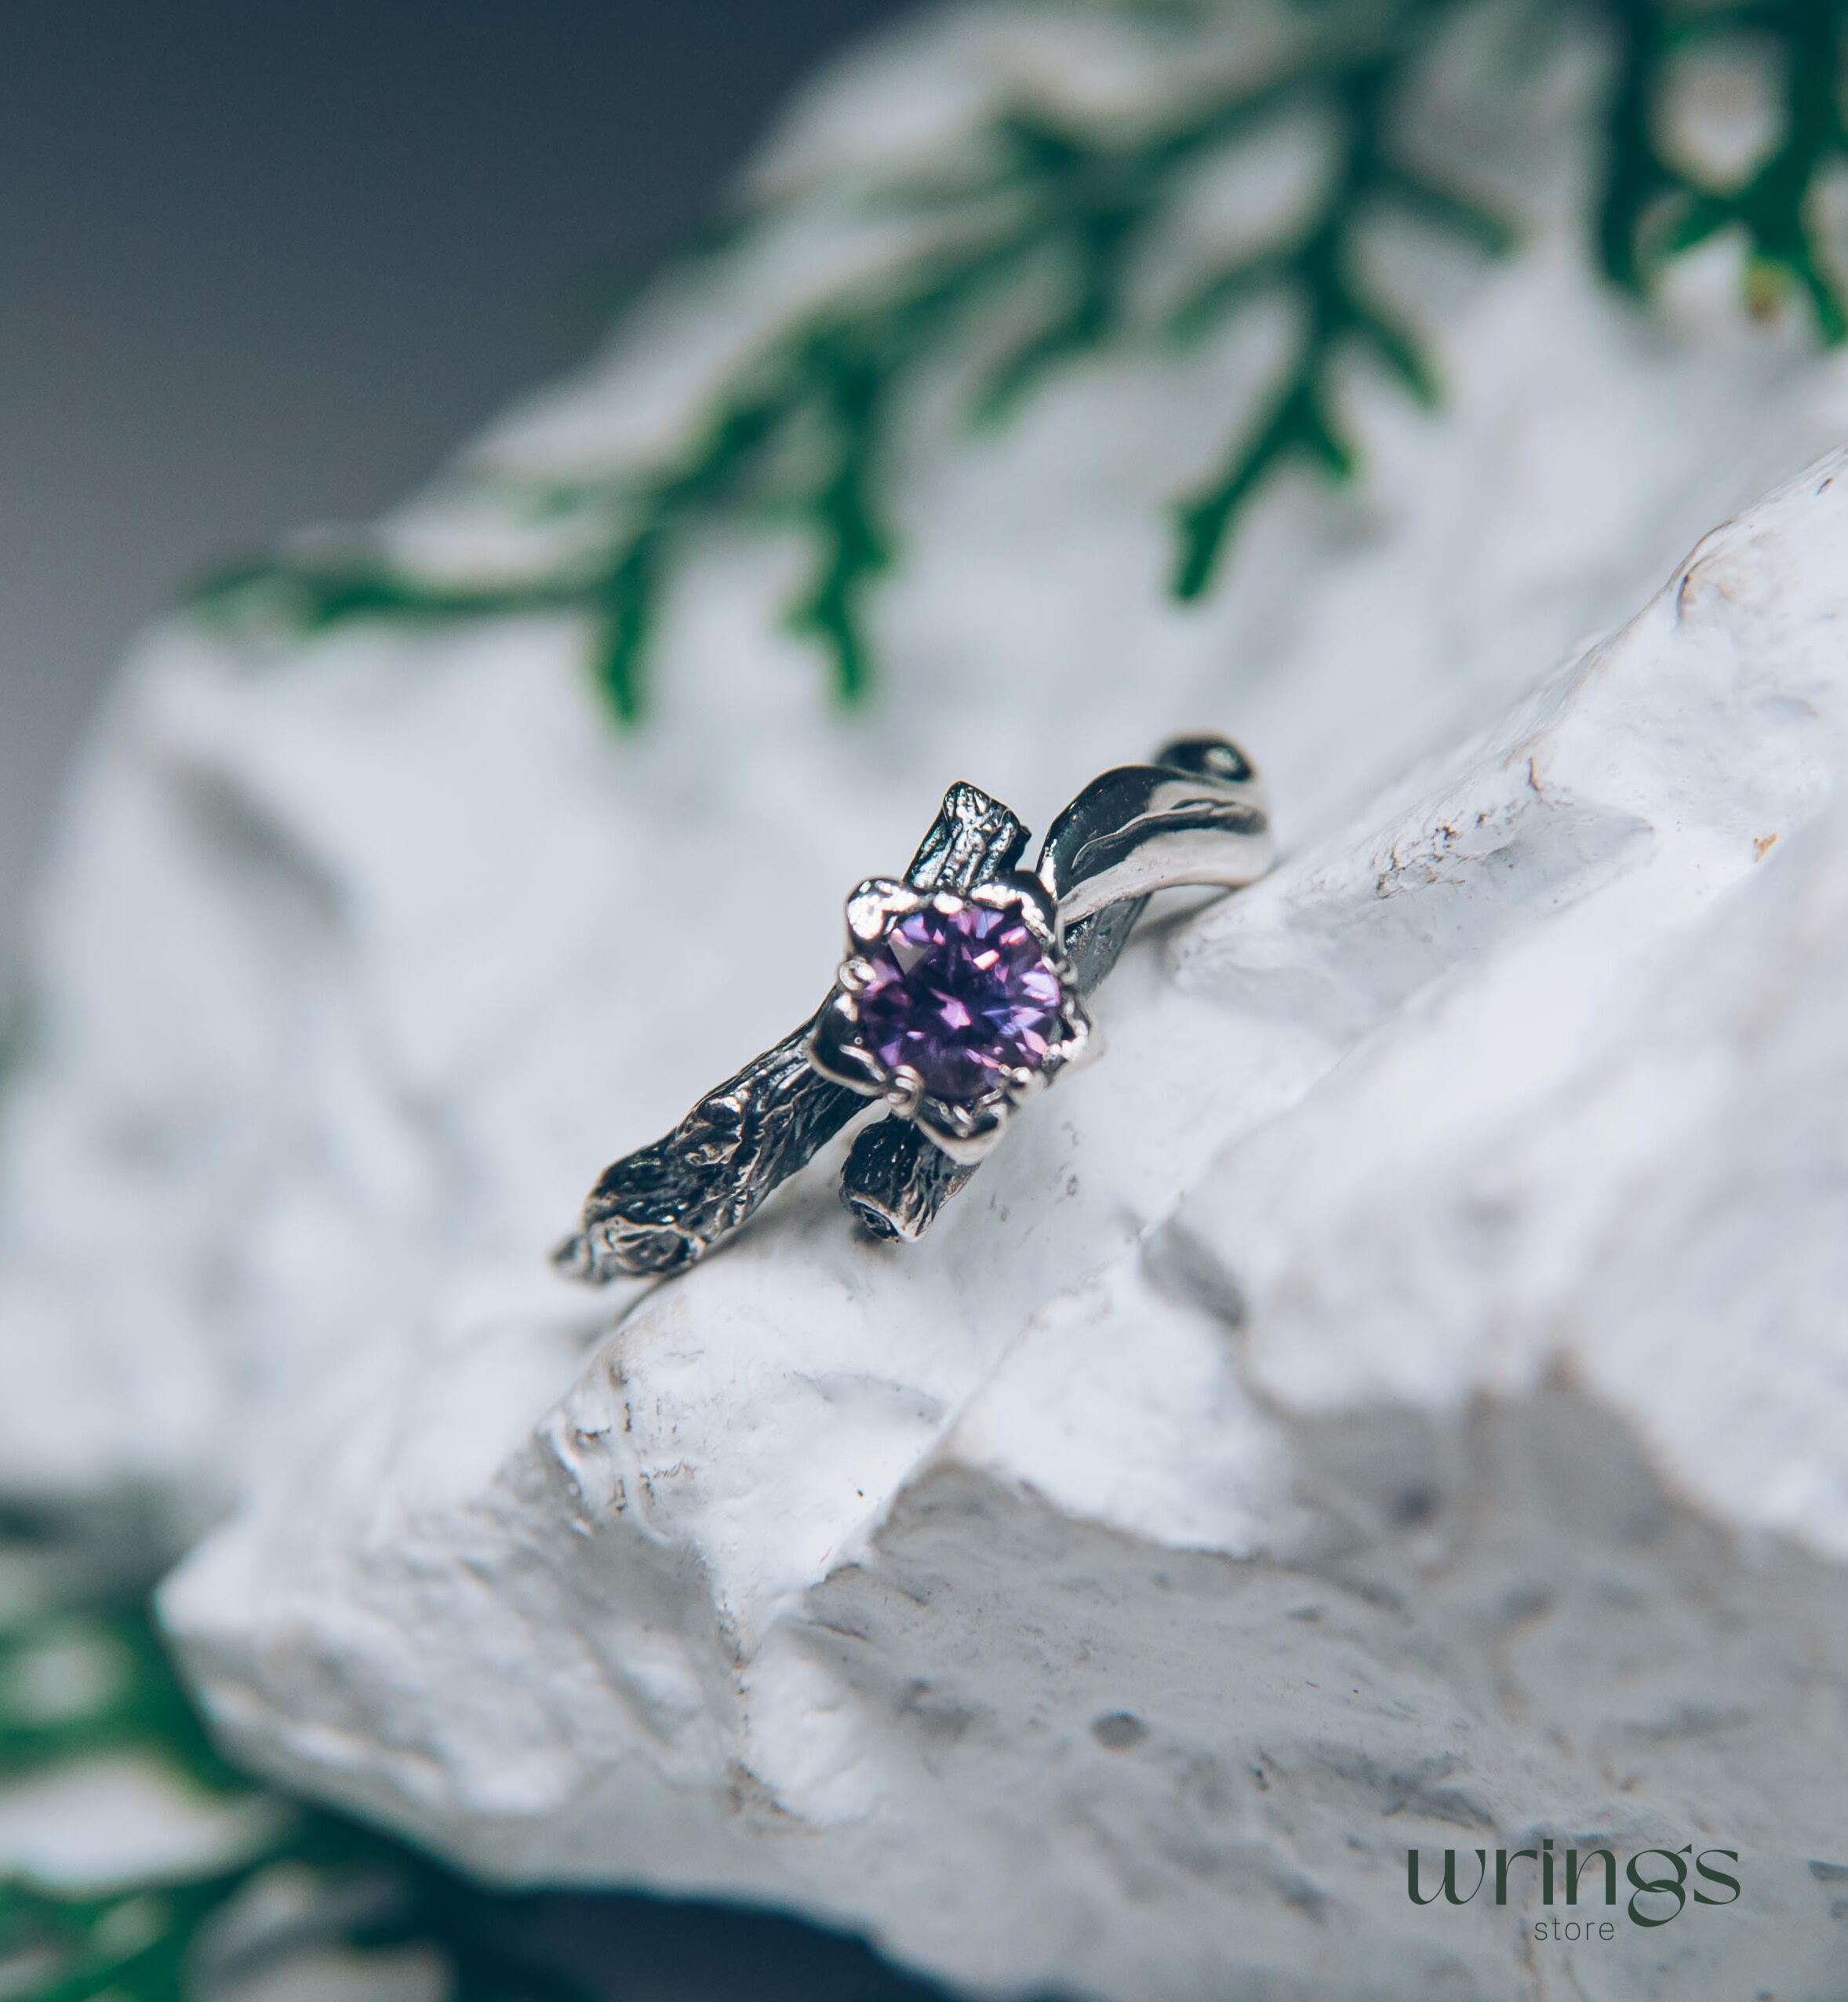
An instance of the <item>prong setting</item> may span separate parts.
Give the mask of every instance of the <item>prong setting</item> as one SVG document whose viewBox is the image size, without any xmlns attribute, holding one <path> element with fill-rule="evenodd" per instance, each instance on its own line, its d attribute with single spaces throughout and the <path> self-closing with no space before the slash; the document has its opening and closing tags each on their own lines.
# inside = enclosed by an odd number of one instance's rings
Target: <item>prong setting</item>
<svg viewBox="0 0 1848 2002">
<path fill-rule="evenodd" d="M 809 1056 L 822 1074 L 869 1097 L 879 1097 L 959 1164 L 977 1162 L 999 1141 L 1014 1108 L 1036 1095 L 1087 1046 L 1091 1031 L 1064 947 L 1057 908 L 1038 878 L 1019 873 L 982 883 L 966 895 L 951 891 L 924 893 L 889 879 L 867 879 L 846 901 L 848 944 L 830 999 L 817 1019 Z"/>
<path fill-rule="evenodd" d="M 919 893 L 904 883 L 889 879 L 874 878 L 864 880 L 847 898 L 846 923 L 851 947 L 875 945 L 884 937 L 893 919 L 919 908 L 924 900 Z"/>
<path fill-rule="evenodd" d="M 1027 1066 L 1017 1066 L 1007 1074 L 1003 1089 L 1009 1102 L 1016 1106 L 1024 1105 L 1042 1090 L 1049 1080 L 1045 1070 Z"/>
</svg>

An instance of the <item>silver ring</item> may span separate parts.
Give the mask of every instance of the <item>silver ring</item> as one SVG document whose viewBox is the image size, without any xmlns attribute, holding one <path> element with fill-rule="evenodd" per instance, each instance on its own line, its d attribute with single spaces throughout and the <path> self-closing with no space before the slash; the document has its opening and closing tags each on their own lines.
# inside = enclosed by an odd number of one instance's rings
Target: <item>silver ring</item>
<svg viewBox="0 0 1848 2002">
<path fill-rule="evenodd" d="M 1083 1003 L 1115 963 L 1150 897 L 1184 885 L 1240 888 L 1270 867 L 1273 843 L 1260 781 L 1245 753 L 1226 738 L 1196 736 L 1166 743 L 1148 764 L 1109 770 L 1087 785 L 1053 821 L 1032 871 L 1020 868 L 1029 832 L 1009 810 L 971 784 L 952 785 L 903 877 L 865 879 L 847 899 L 847 948 L 828 998 L 810 1020 L 703 1098 L 670 1134 L 613 1163 L 587 1198 L 579 1230 L 553 1254 L 562 1271 L 590 1283 L 675 1272 L 695 1262 L 741 1225 L 772 1192 L 875 1099 L 889 1115 L 858 1134 L 842 1172 L 842 1199 L 864 1228 L 882 1239 L 918 1239 L 1001 1138 L 1014 1113 L 1068 1068 L 1097 1054 L 1099 1041 Z"/>
</svg>

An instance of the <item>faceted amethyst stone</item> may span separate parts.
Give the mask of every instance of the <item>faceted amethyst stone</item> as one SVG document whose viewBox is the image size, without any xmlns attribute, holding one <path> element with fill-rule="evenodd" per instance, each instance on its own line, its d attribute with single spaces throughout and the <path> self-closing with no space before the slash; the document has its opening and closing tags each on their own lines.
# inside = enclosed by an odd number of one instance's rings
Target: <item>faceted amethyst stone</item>
<svg viewBox="0 0 1848 2002">
<path fill-rule="evenodd" d="M 919 1073 L 927 1093 L 953 1102 L 969 1102 L 997 1083 L 1010 1068 L 1039 1066 L 1060 1033 L 1060 982 L 1040 942 L 1017 914 L 971 905 L 951 915 L 926 906 L 899 919 L 867 956 L 874 971 L 859 997 L 859 1018 L 866 1041 L 887 1066 L 909 1065 Z"/>
</svg>

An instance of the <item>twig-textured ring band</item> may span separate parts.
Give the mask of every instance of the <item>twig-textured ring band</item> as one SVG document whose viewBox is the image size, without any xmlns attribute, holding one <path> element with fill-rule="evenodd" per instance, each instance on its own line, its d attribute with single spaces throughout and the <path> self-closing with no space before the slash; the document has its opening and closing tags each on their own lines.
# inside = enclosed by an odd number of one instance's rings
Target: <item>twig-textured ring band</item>
<svg viewBox="0 0 1848 2002">
<path fill-rule="evenodd" d="M 1269 867 L 1273 846 L 1260 781 L 1247 758 L 1228 740 L 1201 736 L 1167 743 L 1148 764 L 1111 769 L 1089 784 L 1054 821 L 1031 872 L 1020 868 L 1029 832 L 1009 810 L 972 785 L 953 785 L 902 879 L 867 879 L 847 898 L 847 948 L 831 992 L 814 1017 L 700 1101 L 670 1134 L 610 1165 L 588 1197 L 580 1230 L 554 1254 L 562 1270 L 591 1282 L 676 1271 L 695 1261 L 734 1229 L 873 1099 L 884 1101 L 890 1116 L 860 1133 L 842 1173 L 843 1202 L 874 1235 L 915 1241 L 1001 1137 L 1013 1112 L 1098 1046 L 1083 1003 L 1115 963 L 1150 896 L 1178 886 L 1243 886 Z"/>
</svg>

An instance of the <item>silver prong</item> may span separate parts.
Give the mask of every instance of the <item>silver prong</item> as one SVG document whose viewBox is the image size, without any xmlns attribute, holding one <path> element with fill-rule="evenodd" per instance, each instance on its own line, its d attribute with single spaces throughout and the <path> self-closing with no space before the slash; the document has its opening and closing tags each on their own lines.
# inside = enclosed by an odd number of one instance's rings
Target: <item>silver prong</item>
<svg viewBox="0 0 1848 2002">
<path fill-rule="evenodd" d="M 1038 1067 L 1020 1066 L 1010 1070 L 1006 1075 L 1004 1088 L 1007 1099 L 1015 1105 L 1023 1105 L 1044 1089 L 1048 1081 L 1046 1072 Z"/>
<path fill-rule="evenodd" d="M 1104 1036 L 1095 1021 L 1075 1006 L 1066 1014 L 1067 1034 L 1056 1047 L 1060 1054 L 1061 1068 L 1082 1068 L 1104 1052 Z"/>
<path fill-rule="evenodd" d="M 1033 885 L 1019 879 L 1004 879 L 981 885 L 971 893 L 968 901 L 1013 914 L 1053 952 L 1060 950 L 1061 937 L 1057 909 Z"/>
<path fill-rule="evenodd" d="M 872 945 L 882 937 L 893 917 L 918 908 L 922 900 L 915 890 L 889 879 L 868 879 L 862 882 L 849 897 L 845 911 L 850 940 L 860 947 Z"/>
<path fill-rule="evenodd" d="M 935 1099 L 925 1100 L 916 1116 L 918 1125 L 933 1145 L 959 1165 L 970 1166 L 980 1162 L 996 1145 L 1005 1130 L 1013 1107 L 1004 1094 L 986 1100 L 975 1106 L 947 1104 Z"/>
</svg>

